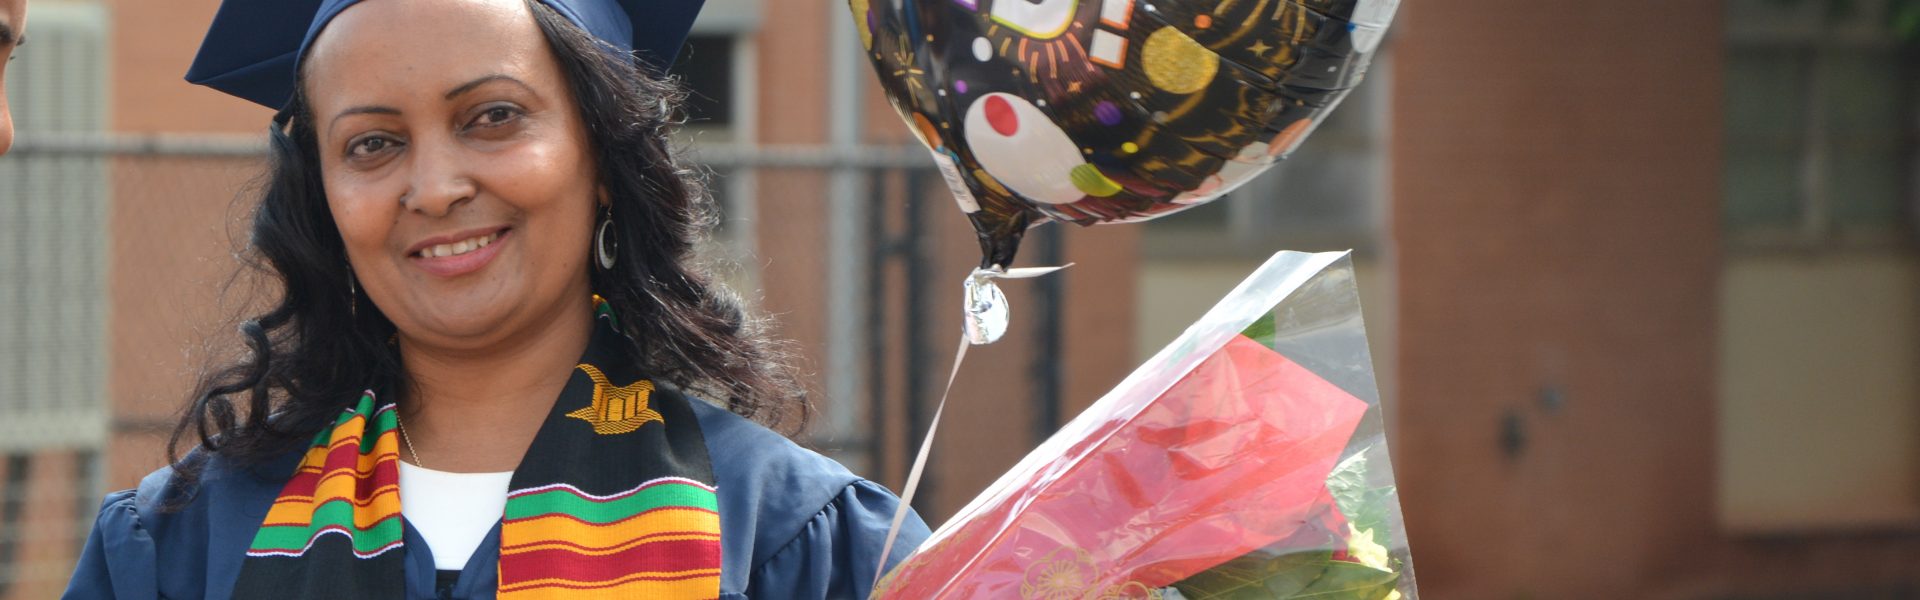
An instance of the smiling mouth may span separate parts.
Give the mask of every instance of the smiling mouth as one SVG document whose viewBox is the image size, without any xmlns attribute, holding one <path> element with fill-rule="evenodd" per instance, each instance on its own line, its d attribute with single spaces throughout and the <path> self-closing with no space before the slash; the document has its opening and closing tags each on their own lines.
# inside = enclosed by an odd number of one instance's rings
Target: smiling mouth
<svg viewBox="0 0 1920 600">
<path fill-rule="evenodd" d="M 413 255 L 422 259 L 441 257 L 457 256 L 473 252 L 486 247 L 499 239 L 502 232 L 495 232 L 454 242 L 430 246 L 419 251 Z"/>
</svg>

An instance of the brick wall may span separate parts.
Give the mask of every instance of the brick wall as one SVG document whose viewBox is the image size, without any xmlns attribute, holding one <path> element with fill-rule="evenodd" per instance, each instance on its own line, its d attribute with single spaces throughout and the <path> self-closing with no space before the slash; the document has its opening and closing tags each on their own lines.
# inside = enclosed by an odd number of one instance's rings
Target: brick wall
<svg viewBox="0 0 1920 600">
<path fill-rule="evenodd" d="M 1643 598 L 1696 587 L 1716 549 L 1713 504 L 1714 308 L 1719 259 L 1721 7 L 1718 2 L 1507 1 L 1406 4 L 1400 24 L 1393 96 L 1393 232 L 1399 276 L 1401 436 L 1395 447 L 1410 538 L 1424 593 L 1433 598 Z"/>
<path fill-rule="evenodd" d="M 1716 297 L 1722 264 L 1720 225 L 1722 5 L 1718 2 L 1535 2 L 1411 3 L 1403 9 L 1394 84 L 1394 235 L 1399 276 L 1401 434 L 1395 447 L 1409 531 L 1424 593 L 1431 598 L 1717 598 L 1910 597 L 1918 588 L 1912 566 L 1920 563 L 1920 536 L 1907 531 L 1821 531 L 1743 539 L 1718 530 L 1715 508 Z"/>
</svg>

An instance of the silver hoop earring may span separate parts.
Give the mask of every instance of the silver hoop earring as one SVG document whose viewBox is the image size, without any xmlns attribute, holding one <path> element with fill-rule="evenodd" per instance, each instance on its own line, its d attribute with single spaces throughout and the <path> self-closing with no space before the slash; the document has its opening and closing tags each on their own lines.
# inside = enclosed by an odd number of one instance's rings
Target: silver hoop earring
<svg viewBox="0 0 1920 600">
<path fill-rule="evenodd" d="M 357 287 L 353 273 L 349 268 L 348 275 L 349 299 L 350 316 L 357 316 Z"/>
<path fill-rule="evenodd" d="M 609 206 L 595 236 L 595 248 L 599 264 L 603 270 L 611 270 L 616 264 L 616 254 L 618 246 L 617 236 L 613 231 L 613 220 L 611 216 L 611 207 Z"/>
</svg>

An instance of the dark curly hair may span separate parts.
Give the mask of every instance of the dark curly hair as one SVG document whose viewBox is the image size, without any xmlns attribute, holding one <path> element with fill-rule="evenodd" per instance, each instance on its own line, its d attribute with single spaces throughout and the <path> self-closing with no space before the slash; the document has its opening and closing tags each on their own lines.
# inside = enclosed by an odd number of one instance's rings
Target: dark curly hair
<svg viewBox="0 0 1920 600">
<path fill-rule="evenodd" d="M 618 241 L 616 267 L 591 274 L 592 288 L 614 307 L 616 321 L 630 338 L 651 341 L 633 348 L 643 372 L 694 394 L 723 401 L 730 410 L 792 435 L 805 426 L 811 411 L 794 377 L 785 344 L 768 336 L 764 321 L 746 314 L 738 298 L 696 259 L 695 247 L 716 223 L 699 171 L 681 165 L 669 136 L 685 93 L 670 79 L 654 77 L 632 54 L 603 43 L 538 1 L 527 2 L 568 83 L 588 132 L 601 185 L 609 192 Z M 252 466 L 303 446 L 367 388 L 405 393 L 409 386 L 396 349 L 387 342 L 396 329 L 362 293 L 351 291 L 344 245 L 329 211 L 322 184 L 313 118 L 298 89 L 270 136 L 269 162 L 244 259 L 278 288 L 278 305 L 239 325 L 250 354 L 203 374 L 167 445 L 178 481 L 191 488 L 207 455 L 217 455 L 233 466 Z M 200 448 L 183 459 L 181 449 L 189 441 Z"/>
</svg>

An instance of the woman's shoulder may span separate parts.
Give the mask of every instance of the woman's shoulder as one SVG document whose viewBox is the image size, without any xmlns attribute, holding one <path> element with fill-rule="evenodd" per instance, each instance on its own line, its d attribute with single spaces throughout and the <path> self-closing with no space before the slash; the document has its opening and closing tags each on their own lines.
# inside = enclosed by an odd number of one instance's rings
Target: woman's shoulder
<svg viewBox="0 0 1920 600">
<path fill-rule="evenodd" d="M 264 460 L 240 466 L 222 456 L 195 449 L 179 463 L 162 467 L 146 475 L 124 500 L 155 528 L 165 528 L 175 521 L 189 520 L 208 513 L 236 517 L 237 511 L 262 517 L 274 498 L 293 474 L 299 460 L 305 453 L 302 448 L 287 451 Z M 193 477 L 183 476 L 186 469 L 193 469 Z"/>
<path fill-rule="evenodd" d="M 767 428 L 712 404 L 692 399 L 712 461 L 722 518 L 723 551 L 749 568 L 725 574 L 740 581 L 726 581 L 723 589 L 792 589 L 820 587 L 833 598 L 871 583 L 871 572 L 899 499 L 884 487 L 857 476 L 836 461 L 804 447 Z M 890 562 L 895 562 L 927 535 L 926 525 L 915 515 L 909 514 Z M 845 571 L 821 581 L 801 581 L 824 570 Z"/>
<path fill-rule="evenodd" d="M 728 534 L 722 545 L 752 549 L 753 564 L 760 565 L 773 550 L 800 533 L 806 521 L 827 508 L 847 488 L 864 481 L 836 461 L 806 448 L 757 423 L 706 402 L 694 399 L 690 400 L 709 451 L 725 532 L 752 531 L 753 539 L 738 539 Z"/>
<path fill-rule="evenodd" d="M 70 585 L 68 597 L 153 597 L 144 590 L 163 592 L 166 597 L 201 597 L 207 579 L 238 573 L 239 561 L 272 500 L 292 471 L 291 462 L 283 456 L 254 467 L 240 468 L 218 457 L 195 451 L 184 462 L 196 465 L 197 477 L 183 477 L 175 466 L 162 467 L 143 477 L 135 488 L 111 493 L 104 500 Z M 87 586 L 109 586 L 97 591 Z M 110 594 L 89 593 L 111 590 Z"/>
<path fill-rule="evenodd" d="M 766 427 L 708 402 L 689 398 L 707 445 L 718 485 L 722 487 L 734 480 L 739 484 L 779 488 L 785 494 L 810 493 L 822 499 L 861 479 L 838 462 L 809 449 Z"/>
</svg>

